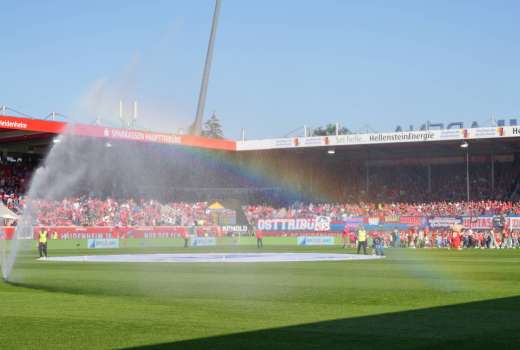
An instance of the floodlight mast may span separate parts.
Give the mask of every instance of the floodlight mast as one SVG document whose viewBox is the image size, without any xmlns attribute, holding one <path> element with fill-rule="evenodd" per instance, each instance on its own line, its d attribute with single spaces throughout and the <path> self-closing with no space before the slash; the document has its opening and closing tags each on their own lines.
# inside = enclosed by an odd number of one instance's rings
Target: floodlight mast
<svg viewBox="0 0 520 350">
<path fill-rule="evenodd" d="M 221 0 L 216 0 L 215 5 L 215 9 L 213 17 L 211 32 L 207 52 L 203 74 L 199 96 L 196 117 L 194 122 L 190 128 L 190 134 L 196 135 L 200 135 L 201 131 L 208 86 L 210 72 L 211 68 L 216 34 L 219 14 L 220 14 Z"/>
</svg>

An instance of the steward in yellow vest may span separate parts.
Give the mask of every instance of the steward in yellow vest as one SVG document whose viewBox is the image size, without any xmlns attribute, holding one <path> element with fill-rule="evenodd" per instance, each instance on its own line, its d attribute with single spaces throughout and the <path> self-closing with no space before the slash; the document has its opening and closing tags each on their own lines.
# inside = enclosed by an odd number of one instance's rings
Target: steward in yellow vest
<svg viewBox="0 0 520 350">
<path fill-rule="evenodd" d="M 46 259 L 47 257 L 47 250 L 48 232 L 44 229 L 46 228 L 42 228 L 39 233 L 39 242 L 38 246 L 40 258 Z"/>
<path fill-rule="evenodd" d="M 362 247 L 363 249 L 363 254 L 366 255 L 367 253 L 367 234 L 364 228 L 360 227 L 358 230 L 357 235 L 357 242 L 358 240 L 357 249 L 357 254 L 359 254 Z"/>
</svg>

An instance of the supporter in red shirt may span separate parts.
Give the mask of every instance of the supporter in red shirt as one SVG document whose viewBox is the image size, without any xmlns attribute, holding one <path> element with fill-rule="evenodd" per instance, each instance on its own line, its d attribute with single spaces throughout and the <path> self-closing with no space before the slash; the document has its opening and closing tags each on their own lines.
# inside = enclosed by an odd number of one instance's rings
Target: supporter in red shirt
<svg viewBox="0 0 520 350">
<path fill-rule="evenodd" d="M 345 247 L 350 247 L 350 238 L 349 240 L 350 234 L 349 229 L 346 225 L 342 233 L 343 249 L 345 249 Z"/>
</svg>

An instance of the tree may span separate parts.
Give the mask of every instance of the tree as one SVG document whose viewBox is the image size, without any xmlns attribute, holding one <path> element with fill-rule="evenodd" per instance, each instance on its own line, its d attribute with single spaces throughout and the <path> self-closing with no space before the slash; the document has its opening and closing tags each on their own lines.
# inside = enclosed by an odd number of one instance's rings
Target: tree
<svg viewBox="0 0 520 350">
<path fill-rule="evenodd" d="M 336 133 L 336 125 L 334 124 L 327 124 L 326 127 L 321 127 L 315 128 L 312 132 L 312 136 L 322 136 L 335 135 Z M 342 135 L 343 134 L 349 134 L 351 133 L 349 129 L 345 127 L 340 127 L 338 134 Z"/>
<path fill-rule="evenodd" d="M 203 129 L 201 133 L 202 136 L 204 136 L 212 138 L 222 139 L 224 138 L 222 128 L 220 121 L 214 112 L 213 114 L 204 124 Z"/>
</svg>

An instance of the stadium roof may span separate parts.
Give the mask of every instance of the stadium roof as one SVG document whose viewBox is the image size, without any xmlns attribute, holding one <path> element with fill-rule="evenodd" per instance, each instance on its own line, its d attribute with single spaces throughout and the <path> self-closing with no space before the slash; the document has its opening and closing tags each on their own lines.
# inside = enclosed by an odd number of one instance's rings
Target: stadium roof
<svg viewBox="0 0 520 350">
<path fill-rule="evenodd" d="M 325 150 L 335 149 L 354 158 L 365 159 L 383 155 L 387 158 L 397 158 L 412 155 L 416 156 L 427 150 L 428 155 L 445 156 L 453 155 L 463 141 L 471 142 L 472 154 L 494 154 L 520 152 L 520 127 L 510 126 L 399 132 L 303 137 L 281 138 L 239 141 L 214 139 L 196 136 L 127 129 L 75 123 L 73 124 L 55 121 L 7 116 L 0 116 L 0 143 L 22 143 L 26 145 L 48 145 L 50 139 L 65 132 L 70 132 L 76 135 L 103 139 L 178 145 L 230 151 L 244 151 L 289 150 L 296 151 L 305 149 L 307 154 L 320 153 Z"/>
<path fill-rule="evenodd" d="M 238 151 L 275 149 L 308 148 L 316 148 L 323 147 L 333 148 L 343 146 L 360 147 L 358 146 L 393 144 L 410 144 L 437 143 L 441 141 L 448 142 L 460 142 L 472 140 L 501 139 L 516 138 L 520 138 L 520 127 L 512 126 L 501 126 L 499 127 L 492 127 L 434 130 L 428 130 L 399 132 L 358 134 L 323 136 L 286 138 L 255 140 L 238 141 L 236 147 Z"/>
</svg>

